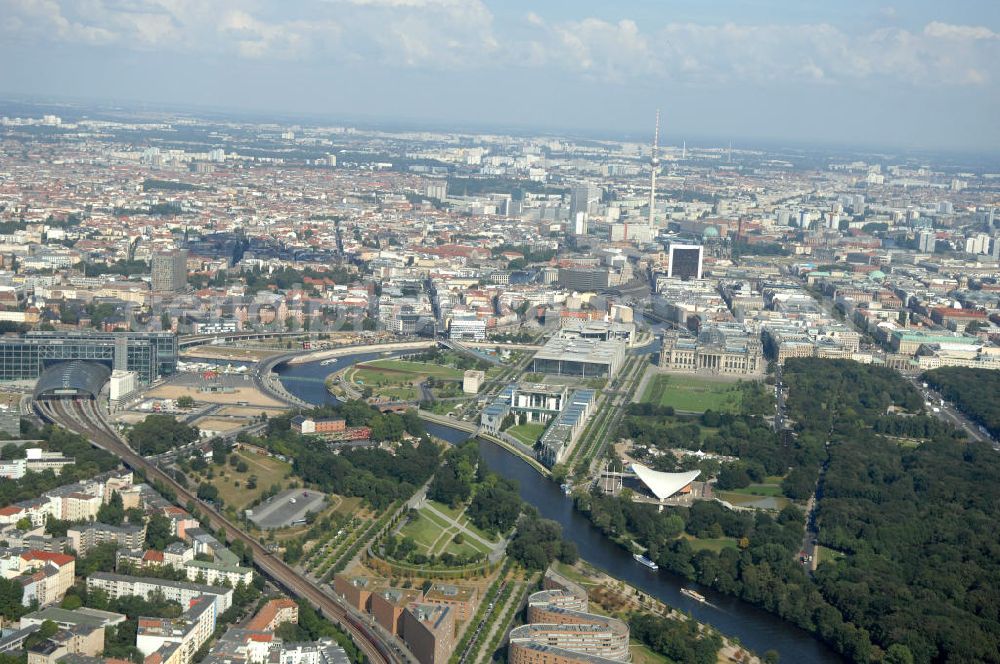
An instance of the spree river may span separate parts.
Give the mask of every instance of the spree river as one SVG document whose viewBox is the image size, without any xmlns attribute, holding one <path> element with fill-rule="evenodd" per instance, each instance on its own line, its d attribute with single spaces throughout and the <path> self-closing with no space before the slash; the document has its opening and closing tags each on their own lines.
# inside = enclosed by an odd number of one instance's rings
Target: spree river
<svg viewBox="0 0 1000 664">
<path fill-rule="evenodd" d="M 628 552 L 610 541 L 573 507 L 573 502 L 554 483 L 543 478 L 524 461 L 497 445 L 481 440 L 479 446 L 482 457 L 492 470 L 519 483 L 521 497 L 538 509 L 542 516 L 560 523 L 566 537 L 577 545 L 581 558 L 640 589 L 644 592 L 715 627 L 722 633 L 737 638 L 746 646 L 760 654 L 772 648 L 780 653 L 782 663 L 832 663 L 844 660 L 808 633 L 758 608 L 737 599 L 698 585 L 665 570 L 654 572 L 636 563 Z M 312 404 L 333 403 L 337 400 L 326 391 L 324 377 L 352 364 L 379 358 L 381 353 L 365 353 L 338 358 L 322 367 L 319 362 L 294 365 L 281 365 L 276 370 L 285 388 L 294 395 Z M 430 434 L 453 443 L 468 439 L 469 434 L 436 424 L 425 423 Z M 681 587 L 694 588 L 707 597 L 709 603 L 703 604 L 680 594 Z"/>
</svg>

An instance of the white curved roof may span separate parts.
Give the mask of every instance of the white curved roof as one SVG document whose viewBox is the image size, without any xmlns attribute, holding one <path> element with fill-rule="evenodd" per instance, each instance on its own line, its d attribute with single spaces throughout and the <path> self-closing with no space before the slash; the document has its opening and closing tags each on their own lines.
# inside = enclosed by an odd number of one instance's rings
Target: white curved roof
<svg viewBox="0 0 1000 664">
<path fill-rule="evenodd" d="M 659 500 L 663 500 L 675 494 L 689 484 L 700 475 L 700 470 L 677 473 L 672 473 L 656 471 L 638 463 L 633 463 L 631 467 L 633 471 L 637 476 L 652 492 Z"/>
</svg>

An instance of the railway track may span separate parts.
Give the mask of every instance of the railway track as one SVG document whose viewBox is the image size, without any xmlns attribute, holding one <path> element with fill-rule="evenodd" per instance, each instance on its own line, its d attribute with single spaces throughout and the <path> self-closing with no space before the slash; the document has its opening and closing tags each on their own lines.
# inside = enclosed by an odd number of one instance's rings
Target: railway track
<svg viewBox="0 0 1000 664">
<path fill-rule="evenodd" d="M 103 420 L 92 401 L 60 399 L 36 402 L 36 410 L 44 419 L 85 436 L 93 444 L 120 458 L 125 465 L 135 470 L 142 470 L 148 479 L 155 479 L 175 492 L 178 499 L 197 504 L 211 527 L 216 530 L 223 529 L 229 542 L 240 540 L 253 552 L 254 564 L 259 571 L 292 595 L 308 601 L 327 618 L 344 628 L 371 664 L 403 664 L 408 661 L 397 644 L 390 644 L 360 617 L 301 575 L 230 521 L 213 507 L 199 500 L 194 494 L 156 466 L 133 451 Z"/>
</svg>

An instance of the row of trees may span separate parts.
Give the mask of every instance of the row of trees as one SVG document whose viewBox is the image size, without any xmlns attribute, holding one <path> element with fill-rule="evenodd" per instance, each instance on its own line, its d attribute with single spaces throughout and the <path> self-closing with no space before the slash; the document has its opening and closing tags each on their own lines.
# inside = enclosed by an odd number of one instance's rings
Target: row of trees
<svg viewBox="0 0 1000 664">
<path fill-rule="evenodd" d="M 958 367 L 945 367 L 926 372 L 922 378 L 974 421 L 987 429 L 992 437 L 1000 439 L 1000 405 L 997 398 L 1000 393 L 1000 373 L 993 370 Z"/>
</svg>

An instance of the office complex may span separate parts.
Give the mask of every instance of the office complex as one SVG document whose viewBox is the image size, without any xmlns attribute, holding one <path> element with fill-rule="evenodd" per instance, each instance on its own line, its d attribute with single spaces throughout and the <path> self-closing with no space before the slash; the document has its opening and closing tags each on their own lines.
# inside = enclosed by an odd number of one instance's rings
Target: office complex
<svg viewBox="0 0 1000 664">
<path fill-rule="evenodd" d="M 554 337 L 547 342 L 543 348 L 535 354 L 531 370 L 536 373 L 572 376 L 583 378 L 613 378 L 624 362 L 626 353 L 626 345 L 619 341 L 602 341 L 586 339 L 569 339 Z"/>
<path fill-rule="evenodd" d="M 159 376 L 174 374 L 177 364 L 177 343 L 175 335 L 169 332 L 53 332 L 31 331 L 20 337 L 0 338 L 0 381 L 37 379 L 45 369 L 57 363 L 73 360 L 82 360 L 105 365 L 109 368 L 136 372 L 141 382 L 147 384 Z"/>
<path fill-rule="evenodd" d="M 591 183 L 581 183 L 576 185 L 571 189 L 570 198 L 570 219 L 575 221 L 579 213 L 589 214 L 596 208 L 596 204 L 600 202 L 601 198 L 601 191 L 599 187 Z"/>
<path fill-rule="evenodd" d="M 701 279 L 703 268 L 703 247 L 699 245 L 691 245 L 671 243 L 669 249 L 668 278 Z"/>
<path fill-rule="evenodd" d="M 153 291 L 174 292 L 184 290 L 187 284 L 187 262 L 188 252 L 184 250 L 177 250 L 172 252 L 161 252 L 153 255 L 151 261 L 151 278 Z"/>
</svg>

